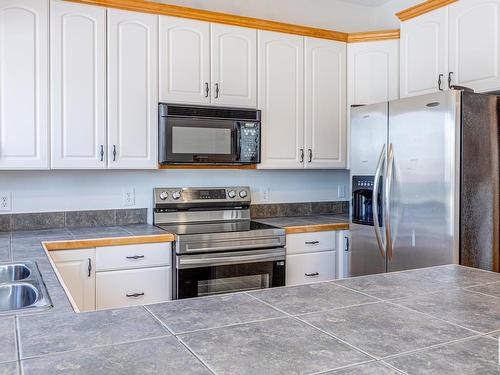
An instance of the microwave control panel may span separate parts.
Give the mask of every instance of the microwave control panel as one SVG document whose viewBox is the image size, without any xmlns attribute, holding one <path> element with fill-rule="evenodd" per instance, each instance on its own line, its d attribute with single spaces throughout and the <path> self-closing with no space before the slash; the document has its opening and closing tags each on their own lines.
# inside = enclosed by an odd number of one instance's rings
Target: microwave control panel
<svg viewBox="0 0 500 375">
<path fill-rule="evenodd" d="M 240 123 L 240 146 L 241 148 L 240 161 L 247 162 L 260 162 L 260 123 Z"/>
</svg>

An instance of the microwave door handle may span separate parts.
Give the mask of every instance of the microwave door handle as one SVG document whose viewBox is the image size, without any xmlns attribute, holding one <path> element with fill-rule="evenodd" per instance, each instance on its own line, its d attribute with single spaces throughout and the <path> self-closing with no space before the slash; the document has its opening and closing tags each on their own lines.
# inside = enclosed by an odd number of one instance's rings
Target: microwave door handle
<svg viewBox="0 0 500 375">
<path fill-rule="evenodd" d="M 236 123 L 236 127 L 235 132 L 236 132 L 235 136 L 236 140 L 235 141 L 236 146 L 235 149 L 236 153 L 235 154 L 235 161 L 239 161 L 241 158 L 241 125 L 240 123 Z"/>
</svg>

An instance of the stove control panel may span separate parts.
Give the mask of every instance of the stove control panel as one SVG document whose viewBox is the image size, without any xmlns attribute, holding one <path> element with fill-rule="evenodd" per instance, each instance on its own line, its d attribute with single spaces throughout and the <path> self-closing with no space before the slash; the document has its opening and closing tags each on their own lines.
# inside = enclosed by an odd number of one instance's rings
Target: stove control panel
<svg viewBox="0 0 500 375">
<path fill-rule="evenodd" d="M 251 200 L 250 189 L 248 186 L 240 186 L 236 187 L 216 188 L 154 188 L 154 201 L 155 205 L 165 206 L 171 203 L 179 204 L 179 203 L 196 205 L 196 203 L 209 202 L 215 204 L 226 202 L 231 202 L 243 204 L 250 204 Z"/>
</svg>

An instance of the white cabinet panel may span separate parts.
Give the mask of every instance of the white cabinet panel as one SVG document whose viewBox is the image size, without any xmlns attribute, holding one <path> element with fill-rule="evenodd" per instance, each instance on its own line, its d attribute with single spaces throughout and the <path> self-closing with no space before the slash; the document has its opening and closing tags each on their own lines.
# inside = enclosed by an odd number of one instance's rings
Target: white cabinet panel
<svg viewBox="0 0 500 375">
<path fill-rule="evenodd" d="M 258 168 L 288 169 L 302 168 L 305 158 L 304 141 L 304 41 L 303 37 L 266 31 L 258 31 L 258 108 L 262 110 L 262 162 Z"/>
<path fill-rule="evenodd" d="M 48 168 L 48 55 L 48 1 L 40 0 L 1 0 L 0 5 L 0 169 L 43 169 Z"/>
<path fill-rule="evenodd" d="M 126 307 L 127 306 L 155 303 L 166 301 L 171 299 L 171 267 L 154 267 L 150 268 L 117 271 L 105 272 L 98 272 L 96 276 L 96 305 L 97 309 Z"/>
<path fill-rule="evenodd" d="M 400 65 L 401 72 L 400 83 L 400 93 L 401 97 L 406 97 L 435 92 L 439 90 L 439 78 L 441 74 L 441 89 L 447 89 L 448 57 L 448 7 L 444 7 L 402 23 L 400 44 L 401 48 Z"/>
<path fill-rule="evenodd" d="M 106 168 L 106 159 L 100 152 L 105 152 L 106 128 L 106 13 L 106 8 L 53 0 L 51 4 L 51 121 L 51 152 L 53 168 Z"/>
<path fill-rule="evenodd" d="M 399 40 L 390 40 L 386 41 L 380 41 L 356 43 L 350 43 L 347 47 L 348 62 L 347 77 L 347 86 L 348 106 L 353 105 L 365 105 L 398 99 L 399 97 Z"/>
<path fill-rule="evenodd" d="M 305 38 L 305 147 L 306 153 L 305 162 L 306 168 L 345 168 L 347 155 L 346 114 L 346 43 L 314 38 Z"/>
<path fill-rule="evenodd" d="M 286 267 L 286 285 L 294 285 L 305 284 L 315 282 L 331 280 L 335 279 L 336 259 L 336 251 L 328 251 L 326 252 L 301 254 L 291 255 L 287 256 Z"/>
<path fill-rule="evenodd" d="M 499 30 L 500 14 L 500 0 L 461 0 L 449 6 L 449 14 L 450 20 L 449 27 L 449 53 L 450 71 L 452 75 L 452 84 L 470 87 L 477 91 L 500 90 L 500 34 Z"/>
<path fill-rule="evenodd" d="M 210 85 L 210 44 L 210 24 L 206 22 L 165 16 L 160 16 L 160 56 L 159 60 L 160 66 L 160 102 L 177 103 L 182 102 L 204 104 L 210 103 L 210 95 L 209 91 Z"/>
<path fill-rule="evenodd" d="M 212 103 L 217 105 L 251 107 L 256 107 L 257 103 L 257 30 L 253 29 L 217 24 L 211 24 L 211 74 L 212 88 L 211 93 Z"/>
<path fill-rule="evenodd" d="M 59 274 L 62 278 L 64 283 L 72 298 L 78 307 L 80 311 L 91 311 L 95 310 L 95 249 L 84 249 L 80 250 L 52 251 L 50 255 L 56 266 Z"/>
<path fill-rule="evenodd" d="M 154 243 L 152 244 L 143 244 L 116 246 L 110 246 L 100 247 L 96 249 L 96 259 L 98 271 L 109 270 L 126 269 L 170 265 L 171 253 L 171 243 Z"/>
<path fill-rule="evenodd" d="M 158 16 L 112 9 L 108 9 L 107 19 L 108 53 L 108 165 L 111 168 L 157 168 L 158 77 Z"/>
<path fill-rule="evenodd" d="M 325 251 L 334 250 L 336 247 L 336 231 L 324 231 L 322 232 L 317 232 L 293 234 L 286 235 L 286 244 L 287 254 L 294 254 Z"/>
</svg>

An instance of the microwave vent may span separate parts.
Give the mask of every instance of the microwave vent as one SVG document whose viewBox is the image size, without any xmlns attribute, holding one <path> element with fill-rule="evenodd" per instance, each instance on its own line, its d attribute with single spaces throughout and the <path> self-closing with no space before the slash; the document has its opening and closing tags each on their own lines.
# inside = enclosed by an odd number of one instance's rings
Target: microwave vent
<svg viewBox="0 0 500 375">
<path fill-rule="evenodd" d="M 163 106 L 162 115 L 166 116 L 200 118 L 207 118 L 230 119 L 253 121 L 260 121 L 260 110 L 232 108 L 207 107 L 197 106 L 164 105 Z"/>
</svg>

